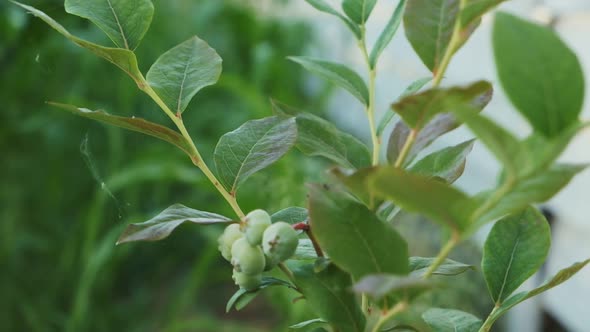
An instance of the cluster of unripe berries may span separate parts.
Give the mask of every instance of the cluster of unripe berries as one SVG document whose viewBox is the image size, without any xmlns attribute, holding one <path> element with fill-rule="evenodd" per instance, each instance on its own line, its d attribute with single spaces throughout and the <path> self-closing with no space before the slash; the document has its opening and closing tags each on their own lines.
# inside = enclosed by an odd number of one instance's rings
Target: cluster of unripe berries
<svg viewBox="0 0 590 332">
<path fill-rule="evenodd" d="M 279 222 L 271 223 L 271 218 L 267 212 L 259 209 L 249 213 L 241 223 L 235 223 L 227 226 L 223 233 L 218 239 L 220 251 L 223 257 L 233 265 L 233 280 L 241 289 L 252 290 L 258 288 L 262 279 L 262 272 L 270 270 L 278 264 L 290 258 L 295 253 L 298 243 L 298 235 L 291 225 L 285 222 Z"/>
</svg>

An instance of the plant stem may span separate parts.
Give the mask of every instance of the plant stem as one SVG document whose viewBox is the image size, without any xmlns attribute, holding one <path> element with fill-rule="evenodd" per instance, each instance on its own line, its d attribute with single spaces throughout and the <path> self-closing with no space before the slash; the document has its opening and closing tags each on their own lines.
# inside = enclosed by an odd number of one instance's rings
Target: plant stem
<svg viewBox="0 0 590 332">
<path fill-rule="evenodd" d="M 486 319 L 481 327 L 478 332 L 488 332 L 490 331 L 492 326 L 496 320 L 496 319 L 494 316 L 494 315 L 499 308 L 499 305 L 496 305 Z"/>
<path fill-rule="evenodd" d="M 372 165 L 376 167 L 379 163 L 381 146 L 381 140 L 377 133 L 375 122 L 375 98 L 376 90 L 375 86 L 376 74 L 376 69 L 371 66 L 365 38 L 365 26 L 361 26 L 362 37 L 359 41 L 359 47 L 363 54 L 368 71 L 369 77 L 369 103 L 366 109 L 367 117 L 368 119 L 373 149 L 372 154 Z"/>
<path fill-rule="evenodd" d="M 278 264 L 278 266 L 280 269 L 294 285 L 295 287 L 295 278 L 293 272 L 283 263 L 285 262 L 282 262 Z"/>
<path fill-rule="evenodd" d="M 438 87 L 442 80 L 443 76 L 447 69 L 453 56 L 458 49 L 461 45 L 462 40 L 461 39 L 461 19 L 457 19 L 455 23 L 453 32 L 452 36 L 442 60 L 439 66 L 435 69 L 433 83 L 433 87 Z M 466 0 L 460 0 L 460 11 L 461 13 L 466 5 Z"/>
<path fill-rule="evenodd" d="M 417 137 L 418 131 L 419 130 L 412 129 L 409 134 L 407 138 L 401 151 L 394 164 L 395 167 L 400 168 L 402 167 Z"/>
<path fill-rule="evenodd" d="M 382 326 L 389 320 L 394 317 L 394 316 L 407 309 L 408 305 L 407 301 L 404 300 L 396 304 L 396 305 L 381 316 L 375 325 L 372 330 L 372 332 L 377 332 L 381 331 Z"/>
<path fill-rule="evenodd" d="M 324 257 L 324 254 L 321 248 L 318 243 L 316 238 L 313 234 L 311 227 L 308 227 L 305 231 L 306 234 L 310 240 L 318 257 Z"/>
<path fill-rule="evenodd" d="M 438 267 L 445 261 L 452 250 L 458 243 L 460 239 L 459 233 L 454 230 L 451 237 L 449 240 L 443 247 L 437 256 L 434 262 L 430 265 L 428 269 L 423 276 L 423 279 L 427 279 L 431 277 Z"/>
<path fill-rule="evenodd" d="M 203 160 L 198 150 L 186 128 L 180 114 L 178 115 L 174 114 L 166 104 L 162 100 L 156 92 L 151 88 L 146 81 L 145 84 L 141 85 L 141 89 L 153 99 L 156 103 L 168 116 L 172 120 L 179 130 L 181 134 L 189 144 L 191 150 L 190 157 L 193 164 L 199 168 L 204 173 L 207 178 L 215 187 L 228 203 L 240 219 L 243 219 L 245 216 L 238 204 L 235 196 L 227 191 L 221 184 Z"/>
</svg>

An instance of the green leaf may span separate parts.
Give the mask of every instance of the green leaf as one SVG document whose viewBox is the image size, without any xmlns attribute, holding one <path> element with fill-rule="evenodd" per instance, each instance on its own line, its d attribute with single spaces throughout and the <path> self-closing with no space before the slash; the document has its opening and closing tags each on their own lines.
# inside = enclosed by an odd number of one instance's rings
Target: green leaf
<svg viewBox="0 0 590 332">
<path fill-rule="evenodd" d="M 461 17 L 461 27 L 465 28 L 479 21 L 484 14 L 492 9 L 501 3 L 508 0 L 479 0 L 477 1 L 468 1 L 465 5 L 461 12 L 460 19 Z"/>
<path fill-rule="evenodd" d="M 382 222 L 365 206 L 351 199 L 346 193 L 334 191 L 319 185 L 310 185 L 309 201 L 310 225 L 321 247 L 335 264 L 352 275 L 357 280 L 366 275 L 371 274 L 387 273 L 403 275 L 409 273 L 407 243 L 391 226 Z"/>
<path fill-rule="evenodd" d="M 70 105 L 50 102 L 49 104 L 77 115 L 104 123 L 129 130 L 142 133 L 150 136 L 155 137 L 170 143 L 179 148 L 189 155 L 192 153 L 190 145 L 183 136 L 182 136 L 177 132 L 164 126 L 147 121 L 143 119 L 134 117 L 130 118 L 112 115 L 103 111 L 94 111 Z"/>
<path fill-rule="evenodd" d="M 371 13 L 377 1 L 378 0 L 343 0 L 342 4 L 342 8 L 346 15 L 354 22 L 360 25 L 364 25 Z"/>
<path fill-rule="evenodd" d="M 117 244 L 136 241 L 156 241 L 168 237 L 173 230 L 182 224 L 189 222 L 204 225 L 222 223 L 229 223 L 233 220 L 218 214 L 192 209 L 180 204 L 174 204 L 166 209 L 156 216 L 146 222 L 130 224 L 127 227 L 118 239 Z"/>
<path fill-rule="evenodd" d="M 324 320 L 319 318 L 315 318 L 317 319 L 313 319 L 305 321 L 289 326 L 289 329 L 298 329 L 307 328 L 313 325 L 320 324 L 325 324 L 328 322 Z"/>
<path fill-rule="evenodd" d="M 369 91 L 364 81 L 356 72 L 341 64 L 326 61 L 310 57 L 287 57 L 291 60 L 301 65 L 309 71 L 327 80 L 348 91 L 366 106 L 369 104 Z"/>
<path fill-rule="evenodd" d="M 54 29 L 71 41 L 79 46 L 89 50 L 96 55 L 103 58 L 112 63 L 128 74 L 140 87 L 144 85 L 143 75 L 138 68 L 137 60 L 134 53 L 128 49 L 112 48 L 106 47 L 83 40 L 71 34 L 60 24 L 44 13 L 30 6 L 14 2 L 17 5 L 25 9 L 35 16 L 41 19 Z"/>
<path fill-rule="evenodd" d="M 354 34 L 357 39 L 361 40 L 361 31 L 359 26 L 353 22 L 348 18 L 341 14 L 333 8 L 324 0 L 304 0 L 318 10 L 335 16 L 342 20 L 345 24 Z"/>
<path fill-rule="evenodd" d="M 475 221 L 478 226 L 502 216 L 521 210 L 531 204 L 544 202 L 552 197 L 556 194 L 570 182 L 575 175 L 586 169 L 588 165 L 580 165 L 558 164 L 551 167 L 546 171 L 532 177 L 524 179 L 519 179 L 511 190 L 505 193 L 501 201 Z M 495 191 L 489 194 L 494 195 Z"/>
<path fill-rule="evenodd" d="M 496 157 L 504 166 L 509 175 L 516 175 L 521 169 L 525 169 L 530 159 L 527 151 L 521 142 L 509 132 L 491 120 L 475 112 L 472 108 L 466 107 L 467 108 L 455 109 L 454 113 L 458 118 L 466 124 L 479 139 Z"/>
<path fill-rule="evenodd" d="M 298 288 L 302 291 L 309 306 L 317 316 L 326 321 L 337 330 L 343 332 L 363 332 L 366 321 L 354 294 L 350 290 L 352 283 L 350 276 L 332 264 L 318 273 L 314 272 L 313 263 L 292 268 Z"/>
<path fill-rule="evenodd" d="M 500 81 L 507 95 L 514 105 L 528 120 L 535 130 L 548 137 L 554 137 L 558 135 L 577 121 L 581 111 L 584 97 L 584 79 L 581 66 L 576 56 L 558 36 L 551 29 L 531 23 L 506 13 L 498 13 L 496 17 L 493 30 L 493 41 L 495 58 Z"/>
<path fill-rule="evenodd" d="M 310 239 L 301 238 L 299 241 L 295 254 L 289 259 L 298 260 L 316 260 L 318 257 L 313 245 L 313 244 Z"/>
<path fill-rule="evenodd" d="M 446 259 L 432 274 L 434 275 L 449 276 L 453 276 L 461 274 L 469 270 L 475 270 L 474 266 L 458 262 L 450 259 Z M 410 257 L 410 269 L 412 275 L 418 277 L 422 277 L 424 274 L 437 258 L 417 257 Z"/>
<path fill-rule="evenodd" d="M 454 32 L 456 22 L 460 14 L 460 0 L 412 0 L 407 4 L 404 16 L 404 25 L 407 38 L 412 46 L 423 62 L 433 73 L 437 72 L 445 55 L 448 51 Z"/>
<path fill-rule="evenodd" d="M 462 231 L 468 226 L 469 218 L 476 208 L 475 202 L 462 192 L 442 182 L 415 174 L 410 173 L 395 167 L 379 167 L 369 179 L 369 187 L 376 196 L 393 201 L 396 205 L 410 212 L 418 212 L 443 225 L 458 231 Z"/>
<path fill-rule="evenodd" d="M 216 52 L 204 41 L 195 36 L 171 49 L 160 56 L 152 66 L 146 76 L 148 83 L 171 111 L 180 114 L 185 110 L 191 100 L 198 91 L 207 86 L 215 84 L 219 78 L 222 68 L 222 60 Z"/>
<path fill-rule="evenodd" d="M 486 239 L 483 251 L 482 269 L 491 297 L 497 305 L 503 302 L 525 281 L 541 267 L 547 256 L 551 240 L 550 228 L 545 218 L 534 208 L 530 207 L 523 211 L 509 216 L 497 222 Z"/>
<path fill-rule="evenodd" d="M 414 94 L 417 92 L 433 79 L 430 77 L 426 77 L 417 80 L 411 83 L 402 93 L 397 99 L 398 100 L 402 99 L 406 97 Z M 392 110 L 387 111 L 380 121 L 377 128 L 377 136 L 381 136 L 381 135 L 386 127 L 393 118 L 396 113 Z"/>
<path fill-rule="evenodd" d="M 371 194 L 368 185 L 368 177 L 374 172 L 374 168 L 364 168 L 354 172 L 348 172 L 339 168 L 334 168 L 330 170 L 330 174 L 340 181 L 358 200 L 365 204 L 368 208 L 372 210 L 374 206 L 374 198 Z"/>
<path fill-rule="evenodd" d="M 271 286 L 282 286 L 290 288 L 294 288 L 289 282 L 279 279 L 272 277 L 263 277 L 260 285 L 257 289 L 249 291 L 241 288 L 233 294 L 226 304 L 226 313 L 230 311 L 233 307 L 238 311 L 244 308 L 260 294 L 261 290 Z"/>
<path fill-rule="evenodd" d="M 222 136 L 215 149 L 214 159 L 219 175 L 219 179 L 222 184 L 230 193 L 235 194 L 239 185 L 254 173 L 267 167 L 279 159 L 295 144 L 297 137 L 297 129 L 294 118 L 285 118 L 274 116 L 261 119 L 248 121 L 237 129 Z"/>
<path fill-rule="evenodd" d="M 294 224 L 306 221 L 308 217 L 308 213 L 307 209 L 300 207 L 288 207 L 277 212 L 271 215 L 272 222 L 276 222 L 281 221 L 286 222 L 290 224 Z"/>
<path fill-rule="evenodd" d="M 474 144 L 474 140 L 469 140 L 458 145 L 442 149 L 427 156 L 420 160 L 409 169 L 409 171 L 418 174 L 428 177 L 439 178 L 451 184 L 461 176 L 465 168 L 467 155 L 471 152 Z"/>
<path fill-rule="evenodd" d="M 555 287 L 568 280 L 583 268 L 590 262 L 590 259 L 576 263 L 558 272 L 554 277 L 547 281 L 541 286 L 529 291 L 520 292 L 512 296 L 504 301 L 499 308 L 490 315 L 490 319 L 492 323 L 513 307 L 522 302 Z"/>
<path fill-rule="evenodd" d="M 388 295 L 394 293 L 414 293 L 429 289 L 435 285 L 431 282 L 414 276 L 404 276 L 404 277 L 388 274 L 378 274 L 374 275 L 368 275 L 364 277 L 353 286 L 353 290 L 357 293 L 362 294 L 366 294 L 375 300 L 379 300 Z"/>
<path fill-rule="evenodd" d="M 104 31 L 117 47 L 132 50 L 136 48 L 147 31 L 151 23 L 154 10 L 154 6 L 150 0 L 135 0 L 131 1 L 125 0 L 65 0 L 65 12 L 88 19 Z"/>
<path fill-rule="evenodd" d="M 379 57 L 383 51 L 391 41 L 398 29 L 400 25 L 402 20 L 403 14 L 407 0 L 400 0 L 390 19 L 381 33 L 371 51 L 369 58 L 369 62 L 371 69 L 375 69 Z"/>
<path fill-rule="evenodd" d="M 401 116 L 406 124 L 411 128 L 417 130 L 421 129 L 437 114 L 450 112 L 458 108 L 463 107 L 470 106 L 474 108 L 479 104 L 481 99 L 488 98 L 493 93 L 493 89 L 490 83 L 485 81 L 480 81 L 465 87 L 455 87 L 447 89 L 434 88 L 418 94 L 406 97 L 392 105 L 393 109 Z"/>
<path fill-rule="evenodd" d="M 353 136 L 340 130 L 333 124 L 312 114 L 306 113 L 300 113 L 296 118 L 298 133 L 297 148 L 305 154 L 312 156 L 322 156 L 334 162 L 343 167 L 354 169 L 371 165 L 371 156 L 369 151 L 365 145 Z"/>
<path fill-rule="evenodd" d="M 433 332 L 477 332 L 482 324 L 481 320 L 471 314 L 461 311 L 452 309 L 432 308 L 425 312 L 422 316 L 425 322 L 429 325 Z"/>
</svg>

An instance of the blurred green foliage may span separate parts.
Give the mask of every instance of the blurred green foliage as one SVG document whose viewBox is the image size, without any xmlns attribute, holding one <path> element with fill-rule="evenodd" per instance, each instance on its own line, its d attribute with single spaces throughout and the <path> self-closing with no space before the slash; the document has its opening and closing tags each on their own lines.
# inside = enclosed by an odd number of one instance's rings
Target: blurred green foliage
<svg viewBox="0 0 590 332">
<path fill-rule="evenodd" d="M 63 113 L 44 104 L 48 100 L 68 103 L 121 115 L 138 116 L 169 125 L 169 121 L 146 96 L 138 91 L 131 80 L 113 66 L 70 43 L 43 23 L 5 1 L 0 3 L 0 79 L 2 107 L 0 114 L 0 203 L 0 331 L 277 331 L 305 316 L 303 305 L 291 305 L 293 294 L 271 290 L 272 305 L 259 299 L 242 312 L 224 315 L 225 303 L 235 289 L 231 282 L 231 267 L 218 255 L 216 240 L 220 228 L 185 226 L 166 241 L 113 246 L 125 223 L 142 221 L 175 202 L 231 216 L 231 211 L 206 180 L 179 151 L 154 139 L 101 125 Z M 185 122 L 204 156 L 210 156 L 219 137 L 249 119 L 270 115 L 269 97 L 308 108 L 317 108 L 304 90 L 303 72 L 285 60 L 286 55 L 299 54 L 310 41 L 310 29 L 303 24 L 264 17 L 236 1 L 204 0 L 154 1 L 156 12 L 152 26 L 137 52 L 143 73 L 160 54 L 194 34 L 209 42 L 224 59 L 224 72 L 219 83 L 200 92 L 184 114 Z M 302 205 L 304 201 L 303 179 L 314 176 L 315 167 L 295 152 L 269 169 L 255 176 L 243 189 L 239 200 L 245 211 L 260 207 L 272 211 L 291 205 Z M 44 11 L 79 36 L 106 45 L 111 42 L 88 22 L 66 14 L 61 0 L 27 1 Z"/>
</svg>

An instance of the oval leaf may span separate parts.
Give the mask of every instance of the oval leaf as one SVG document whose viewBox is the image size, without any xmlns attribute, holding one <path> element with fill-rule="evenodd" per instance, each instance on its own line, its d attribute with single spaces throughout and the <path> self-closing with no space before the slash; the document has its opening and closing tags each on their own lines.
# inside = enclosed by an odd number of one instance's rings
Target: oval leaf
<svg viewBox="0 0 590 332">
<path fill-rule="evenodd" d="M 524 211 L 507 217 L 497 222 L 492 229 L 486 240 L 483 251 L 482 268 L 491 297 L 498 306 L 507 298 L 525 281 L 536 272 L 545 261 L 550 245 L 550 230 L 546 219 L 535 209 L 531 207 Z"/>
<path fill-rule="evenodd" d="M 577 121 L 582 108 L 585 89 L 581 65 L 575 54 L 559 38 L 552 30 L 526 21 L 506 13 L 500 13 L 496 15 L 493 32 L 493 41 L 496 64 L 500 81 L 506 93 L 514 105 L 528 120 L 535 130 L 548 137 L 556 136 Z"/>
<path fill-rule="evenodd" d="M 118 127 L 155 137 L 170 143 L 174 145 L 190 155 L 191 153 L 191 149 L 189 144 L 184 137 L 177 132 L 164 126 L 147 121 L 143 119 L 134 117 L 130 118 L 112 115 L 103 111 L 94 111 L 70 105 L 50 102 L 49 104 L 60 108 L 80 116 Z"/>
<path fill-rule="evenodd" d="M 454 276 L 465 272 L 468 270 L 475 270 L 474 266 L 458 262 L 450 259 L 446 259 L 432 274 L 434 275 L 449 276 Z M 410 268 L 412 275 L 422 277 L 423 275 L 437 258 L 417 257 L 410 257 Z"/>
<path fill-rule="evenodd" d="M 364 205 L 355 201 L 342 192 L 336 192 L 319 185 L 310 185 L 309 202 L 310 225 L 321 247 L 335 264 L 351 274 L 357 280 L 366 275 L 371 274 L 387 273 L 403 275 L 409 273 L 407 243 L 391 226 L 382 222 Z"/>
<path fill-rule="evenodd" d="M 132 224 L 128 225 L 117 241 L 117 244 L 136 241 L 156 241 L 168 237 L 173 230 L 182 224 L 188 222 L 205 225 L 220 223 L 229 223 L 233 220 L 218 214 L 191 209 L 181 204 L 174 204 L 163 211 L 153 218 L 145 222 Z"/>
<path fill-rule="evenodd" d="M 412 0 L 407 4 L 404 16 L 404 25 L 407 38 L 412 46 L 423 62 L 433 73 L 437 72 L 445 55 L 448 51 L 454 33 L 455 25 L 460 13 L 460 0 Z"/>
<path fill-rule="evenodd" d="M 283 118 L 274 116 L 261 119 L 248 121 L 237 129 L 222 136 L 215 149 L 214 158 L 219 175 L 219 180 L 230 193 L 234 194 L 241 183 L 254 173 L 267 167 L 279 159 L 295 144 L 297 137 L 297 128 L 294 118 Z"/>
<path fill-rule="evenodd" d="M 17 5 L 25 9 L 32 14 L 42 20 L 65 37 L 79 46 L 89 50 L 96 55 L 105 59 L 118 67 L 125 72 L 140 86 L 144 83 L 143 75 L 138 68 L 137 60 L 135 55 L 131 50 L 116 48 L 110 48 L 106 47 L 86 41 L 75 36 L 68 32 L 63 26 L 41 11 L 29 6 L 14 2 Z"/>
<path fill-rule="evenodd" d="M 348 91 L 366 106 L 369 104 L 369 91 L 363 79 L 355 72 L 344 65 L 310 57 L 289 57 L 289 59 L 301 65 L 306 69 L 315 74 L 327 80 Z"/>
<path fill-rule="evenodd" d="M 429 155 L 420 160 L 410 168 L 410 172 L 429 177 L 441 179 L 448 183 L 452 183 L 461 176 L 465 168 L 467 155 L 471 152 L 474 144 L 474 140 L 469 140 L 458 145 L 445 148 Z"/>
<path fill-rule="evenodd" d="M 151 0 L 65 0 L 65 12 L 88 19 L 104 31 L 117 47 L 126 49 L 133 50 L 137 47 L 150 26 L 154 11 L 154 7 Z"/>
<path fill-rule="evenodd" d="M 481 320 L 471 314 L 459 310 L 435 308 L 431 308 L 425 312 L 422 316 L 424 320 L 431 328 L 433 332 L 477 332 L 482 324 Z"/>
<path fill-rule="evenodd" d="M 362 25 L 366 22 L 370 15 L 377 1 L 378 0 L 344 0 L 342 3 L 342 9 L 351 20 L 357 24 Z"/>
<path fill-rule="evenodd" d="M 160 56 L 152 66 L 146 76 L 148 83 L 172 112 L 181 113 L 185 110 L 191 100 L 198 91 L 207 86 L 215 84 L 219 78 L 222 68 L 222 60 L 215 50 L 210 47 L 206 42 L 195 36 L 171 49 Z"/>
<path fill-rule="evenodd" d="M 365 325 L 365 318 L 357 303 L 355 295 L 350 290 L 352 283 L 350 276 L 332 264 L 317 274 L 314 270 L 313 264 L 306 264 L 292 269 L 297 285 L 304 295 L 308 305 L 320 318 L 328 322 L 339 331 L 344 332 L 363 332 Z"/>
</svg>

